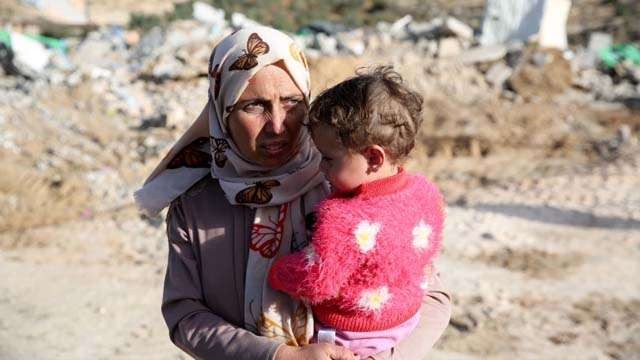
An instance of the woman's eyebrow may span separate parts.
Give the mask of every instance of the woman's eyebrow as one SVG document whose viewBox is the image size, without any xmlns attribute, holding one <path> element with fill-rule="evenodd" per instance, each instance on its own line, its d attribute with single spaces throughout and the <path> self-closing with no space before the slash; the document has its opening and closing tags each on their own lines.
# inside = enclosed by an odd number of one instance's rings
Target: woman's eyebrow
<svg viewBox="0 0 640 360">
<path fill-rule="evenodd" d="M 262 103 L 266 103 L 270 102 L 270 99 L 265 98 L 261 97 L 255 97 L 253 98 L 242 99 L 237 102 L 239 103 L 258 102 Z M 289 95 L 285 95 L 280 97 L 280 100 L 290 99 L 297 98 L 301 98 L 304 96 L 300 94 L 291 94 Z"/>
<path fill-rule="evenodd" d="M 296 93 L 288 95 L 282 96 L 281 95 L 280 99 L 288 99 L 297 98 L 301 98 L 304 96 L 301 94 L 294 94 Z"/>
<path fill-rule="evenodd" d="M 248 103 L 253 102 L 264 103 L 269 102 L 269 100 L 265 98 L 259 97 L 254 97 L 256 98 L 251 98 L 239 100 L 238 103 Z"/>
</svg>

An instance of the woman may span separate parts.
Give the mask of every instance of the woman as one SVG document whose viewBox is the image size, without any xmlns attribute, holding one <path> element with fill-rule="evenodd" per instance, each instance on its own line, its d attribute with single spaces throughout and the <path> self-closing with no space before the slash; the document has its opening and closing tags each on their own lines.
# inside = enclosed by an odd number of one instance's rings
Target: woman
<svg viewBox="0 0 640 360">
<path fill-rule="evenodd" d="M 328 188 L 319 170 L 320 156 L 313 146 L 304 126 L 309 100 L 309 74 L 306 60 L 289 37 L 274 29 L 259 27 L 240 30 L 226 37 L 213 51 L 209 66 L 209 102 L 197 120 L 158 166 L 135 197 L 139 204 L 148 213 L 156 213 L 171 202 L 167 218 L 167 233 L 170 246 L 162 309 L 173 343 L 194 357 L 208 359 L 354 359 L 353 355 L 346 349 L 330 344 L 309 344 L 313 331 L 313 316 L 304 304 L 270 288 L 265 280 L 272 261 L 279 256 L 304 247 L 312 220 L 313 205 L 328 194 Z M 375 358 L 423 358 L 447 325 L 450 312 L 450 299 L 444 291 L 433 290 L 425 298 L 421 323 L 410 339 L 392 351 Z M 434 275 L 432 283 L 437 290 L 438 278 Z"/>
</svg>

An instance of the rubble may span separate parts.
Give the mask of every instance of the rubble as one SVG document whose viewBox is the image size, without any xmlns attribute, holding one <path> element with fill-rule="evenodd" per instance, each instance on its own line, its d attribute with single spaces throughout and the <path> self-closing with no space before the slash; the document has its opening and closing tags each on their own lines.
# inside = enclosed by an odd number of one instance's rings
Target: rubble
<svg viewBox="0 0 640 360">
<path fill-rule="evenodd" d="M 565 59 L 560 51 L 553 49 L 529 49 L 529 50 L 523 57 L 520 63 L 515 69 L 509 80 L 509 84 L 518 94 L 526 99 L 543 98 L 548 98 L 562 93 L 572 85 L 572 73 L 570 63 Z"/>
<path fill-rule="evenodd" d="M 513 71 L 511 68 L 502 62 L 498 62 L 493 64 L 486 73 L 486 79 L 490 84 L 494 86 L 494 88 L 502 89 L 507 80 L 509 79 Z"/>
<path fill-rule="evenodd" d="M 507 53 L 507 47 L 502 44 L 495 44 L 497 45 L 481 46 L 469 49 L 460 54 L 457 58 L 457 60 L 464 64 L 472 64 L 490 62 L 498 60 L 504 57 Z"/>
</svg>

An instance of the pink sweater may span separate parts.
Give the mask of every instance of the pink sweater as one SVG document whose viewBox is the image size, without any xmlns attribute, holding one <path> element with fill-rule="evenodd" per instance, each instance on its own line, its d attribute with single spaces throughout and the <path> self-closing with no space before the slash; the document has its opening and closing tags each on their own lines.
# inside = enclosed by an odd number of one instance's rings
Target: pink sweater
<svg viewBox="0 0 640 360">
<path fill-rule="evenodd" d="M 419 310 L 426 287 L 424 269 L 433 261 L 440 248 L 444 216 L 443 212 L 444 206 L 443 199 L 436 186 L 420 176 L 408 174 L 402 170 L 396 175 L 363 185 L 350 195 L 334 194 L 317 206 L 317 219 L 311 244 L 303 250 L 280 258 L 273 264 L 269 274 L 269 282 L 272 287 L 309 302 L 317 319 L 326 326 L 347 331 L 374 331 L 392 328 L 411 318 Z"/>
</svg>

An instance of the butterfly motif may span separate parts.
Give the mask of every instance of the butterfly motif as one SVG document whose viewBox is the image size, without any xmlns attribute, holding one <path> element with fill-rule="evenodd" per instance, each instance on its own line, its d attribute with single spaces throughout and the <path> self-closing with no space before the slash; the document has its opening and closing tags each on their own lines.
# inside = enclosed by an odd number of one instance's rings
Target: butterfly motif
<svg viewBox="0 0 640 360">
<path fill-rule="evenodd" d="M 211 157 L 210 153 L 201 151 L 202 146 L 208 142 L 208 138 L 201 138 L 196 139 L 184 148 L 171 160 L 167 166 L 168 169 L 173 169 L 182 167 L 197 168 L 206 168 L 210 167 L 211 161 Z"/>
<path fill-rule="evenodd" d="M 243 50 L 243 54 L 237 59 L 234 62 L 229 68 L 230 71 L 237 70 L 248 70 L 258 65 L 257 57 L 260 55 L 263 55 L 269 52 L 270 48 L 268 44 L 261 39 L 257 33 L 252 33 L 249 37 L 247 41 L 247 49 Z"/>
<path fill-rule="evenodd" d="M 288 204 L 283 204 L 280 208 L 277 222 L 270 218 L 268 220 L 268 224 L 261 224 L 257 223 L 252 225 L 251 232 L 251 240 L 249 246 L 251 250 L 258 251 L 264 258 L 273 258 L 277 253 L 280 247 L 282 240 L 285 219 L 288 208 Z"/>
<path fill-rule="evenodd" d="M 291 55 L 294 59 L 302 64 L 306 68 L 304 69 L 308 69 L 308 64 L 305 56 L 303 52 L 299 50 L 298 46 L 294 43 L 292 42 L 289 47 L 289 51 Z"/>
<path fill-rule="evenodd" d="M 300 301 L 292 319 L 292 329 L 295 336 L 296 342 L 295 346 L 300 346 L 309 344 L 309 340 L 307 336 L 307 325 L 309 317 L 308 312 L 309 311 L 305 304 L 301 301 Z"/>
<path fill-rule="evenodd" d="M 271 200 L 273 195 L 271 194 L 270 189 L 280 185 L 280 182 L 277 180 L 268 180 L 263 182 L 261 181 L 256 182 L 255 184 L 237 193 L 235 197 L 236 202 L 240 204 L 244 203 L 265 204 Z"/>
<path fill-rule="evenodd" d="M 211 147 L 213 151 L 215 164 L 220 168 L 224 167 L 227 160 L 227 157 L 225 153 L 226 150 L 229 149 L 229 143 L 224 139 L 218 139 L 210 136 Z"/>
<path fill-rule="evenodd" d="M 215 99 L 217 99 L 220 91 L 221 81 L 222 69 L 220 65 L 221 64 L 217 64 L 210 70 L 210 75 L 214 82 L 214 93 Z"/>
</svg>

